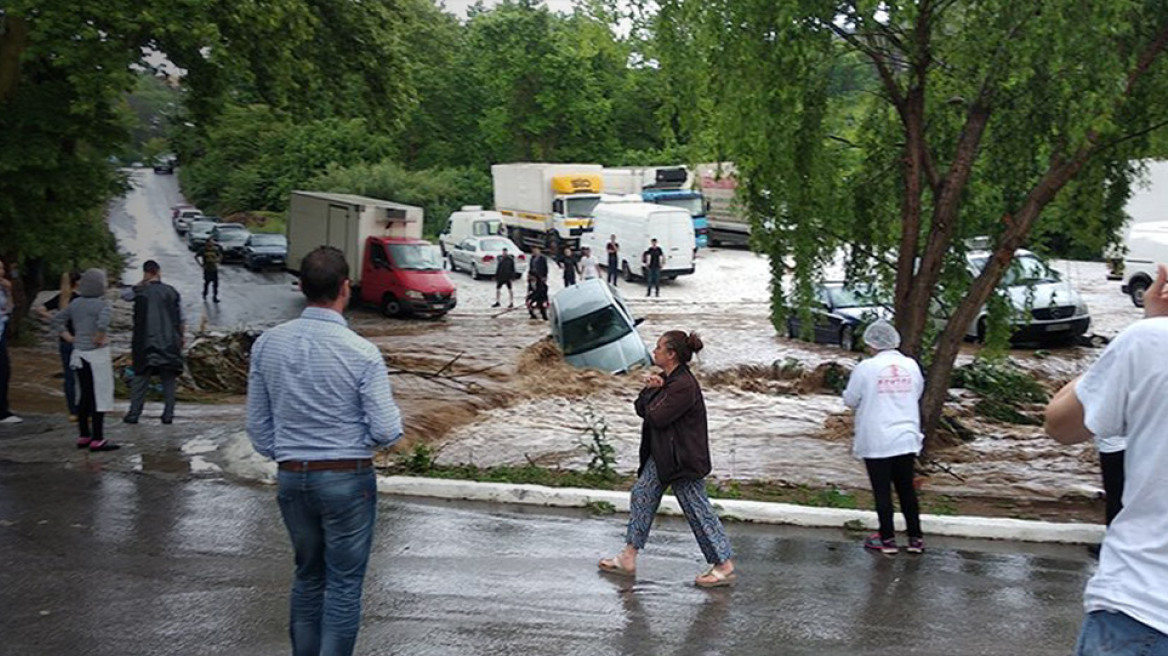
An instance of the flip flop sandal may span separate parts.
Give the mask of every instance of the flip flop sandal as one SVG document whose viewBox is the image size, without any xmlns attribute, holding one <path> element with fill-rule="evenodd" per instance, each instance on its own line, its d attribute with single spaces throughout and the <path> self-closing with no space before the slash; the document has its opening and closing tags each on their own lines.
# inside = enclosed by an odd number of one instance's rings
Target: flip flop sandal
<svg viewBox="0 0 1168 656">
<path fill-rule="evenodd" d="M 725 574 L 721 573 L 712 565 L 695 580 L 695 584 L 699 587 L 706 588 L 727 587 L 733 585 L 737 578 L 737 575 L 735 571 Z M 711 581 L 706 581 L 700 580 L 706 577 L 714 579 Z"/>
<path fill-rule="evenodd" d="M 618 557 L 602 558 L 597 565 L 602 572 L 618 575 L 631 577 L 635 576 L 635 569 L 631 570 L 623 568 Z"/>
</svg>

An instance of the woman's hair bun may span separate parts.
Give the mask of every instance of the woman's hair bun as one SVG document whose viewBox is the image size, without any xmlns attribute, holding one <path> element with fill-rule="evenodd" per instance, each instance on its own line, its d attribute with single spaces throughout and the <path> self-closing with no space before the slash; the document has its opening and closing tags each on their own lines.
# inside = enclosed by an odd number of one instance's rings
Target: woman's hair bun
<svg viewBox="0 0 1168 656">
<path fill-rule="evenodd" d="M 699 334 L 695 331 L 688 334 L 686 342 L 693 354 L 701 351 L 703 347 L 703 343 Z"/>
</svg>

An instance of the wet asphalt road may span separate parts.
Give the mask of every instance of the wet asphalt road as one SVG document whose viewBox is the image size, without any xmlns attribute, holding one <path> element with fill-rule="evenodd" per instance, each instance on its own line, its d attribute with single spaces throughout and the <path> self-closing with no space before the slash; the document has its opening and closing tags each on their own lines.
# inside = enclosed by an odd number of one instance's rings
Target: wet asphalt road
<svg viewBox="0 0 1168 656">
<path fill-rule="evenodd" d="M 702 563 L 685 523 L 663 518 L 656 527 L 634 583 L 596 573 L 594 560 L 622 544 L 624 517 L 592 517 L 584 512 L 383 498 L 365 596 L 365 611 L 358 654 L 855 654 L 878 650 L 912 654 L 1065 654 L 1071 649 L 1081 615 L 1081 591 L 1093 565 L 1081 548 L 964 541 L 933 541 L 926 556 L 867 554 L 843 531 L 729 524 L 742 578 L 735 589 L 706 591 L 690 584 Z M 225 478 L 181 475 L 170 464 L 185 457 L 173 442 L 144 450 L 143 474 L 105 467 L 105 455 L 65 454 L 55 463 L 0 463 L 0 654 L 287 654 L 286 609 L 292 559 L 271 488 Z"/>
</svg>

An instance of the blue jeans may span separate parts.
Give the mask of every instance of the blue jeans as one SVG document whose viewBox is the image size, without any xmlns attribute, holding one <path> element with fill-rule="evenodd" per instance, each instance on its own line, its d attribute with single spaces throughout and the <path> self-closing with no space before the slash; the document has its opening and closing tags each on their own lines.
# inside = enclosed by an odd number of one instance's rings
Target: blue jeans
<svg viewBox="0 0 1168 656">
<path fill-rule="evenodd" d="M 68 411 L 70 415 L 78 415 L 78 407 L 76 397 L 76 376 L 74 370 L 69 365 L 74 346 L 70 343 L 59 339 L 58 342 L 60 358 L 64 375 L 64 390 Z"/>
<path fill-rule="evenodd" d="M 370 551 L 376 514 L 376 483 L 373 469 L 356 471 L 324 471 L 302 472 L 278 471 L 278 500 L 295 554 L 296 568 L 290 603 L 290 635 L 295 656 L 352 655 L 360 624 L 362 588 Z"/>
<path fill-rule="evenodd" d="M 660 278 L 661 272 L 659 268 L 646 268 L 647 280 L 647 296 L 654 292 L 654 288 L 656 288 L 656 293 L 659 297 L 660 285 Z"/>
<path fill-rule="evenodd" d="M 1095 611 L 1087 614 L 1082 626 L 1075 652 L 1077 656 L 1168 656 L 1168 636 L 1122 613 L 1107 611 Z"/>
</svg>

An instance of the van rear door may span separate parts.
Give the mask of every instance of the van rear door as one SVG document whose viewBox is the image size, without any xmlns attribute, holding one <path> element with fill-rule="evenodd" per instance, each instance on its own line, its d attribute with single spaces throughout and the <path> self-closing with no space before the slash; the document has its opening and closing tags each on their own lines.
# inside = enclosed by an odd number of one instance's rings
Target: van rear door
<svg viewBox="0 0 1168 656">
<path fill-rule="evenodd" d="M 653 212 L 649 220 L 650 237 L 656 237 L 665 255 L 663 270 L 689 270 L 693 268 L 693 254 L 696 245 L 692 219 L 686 210 L 677 210 Z"/>
</svg>

